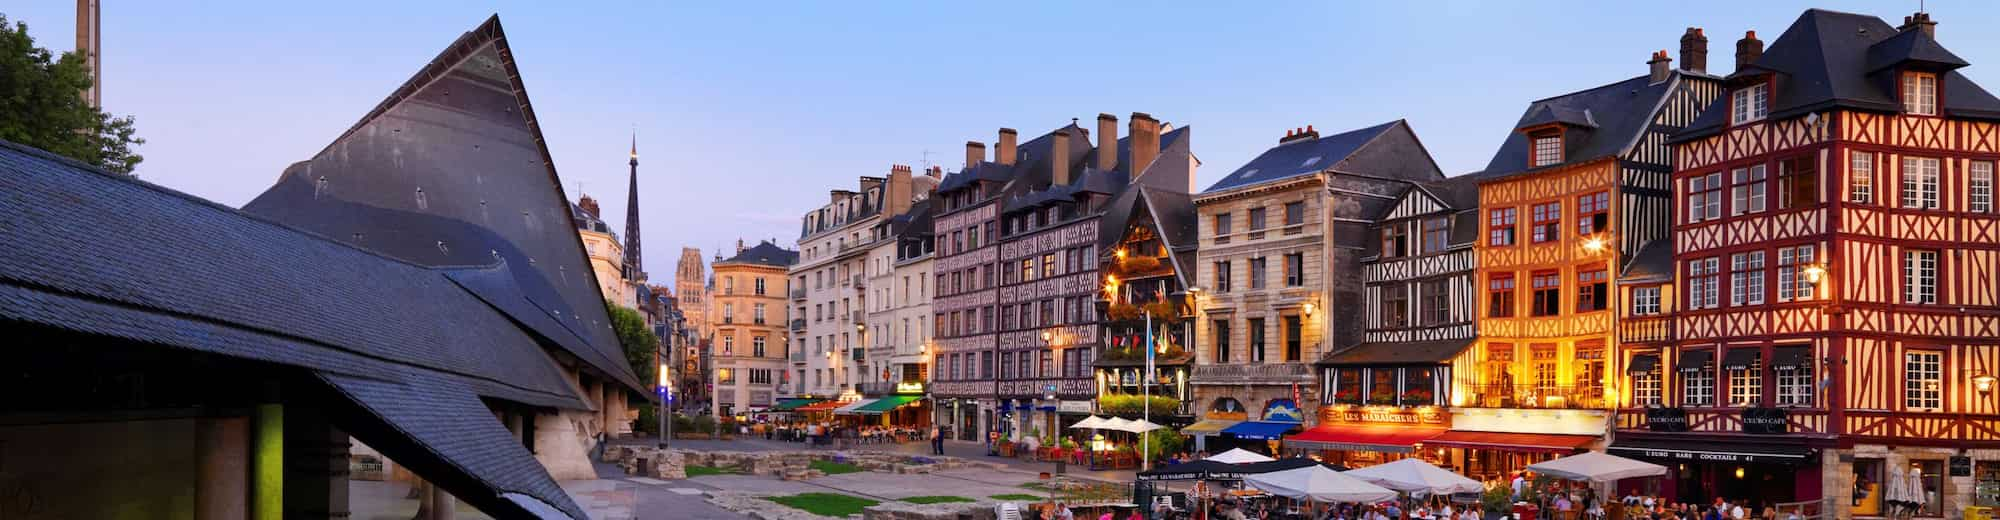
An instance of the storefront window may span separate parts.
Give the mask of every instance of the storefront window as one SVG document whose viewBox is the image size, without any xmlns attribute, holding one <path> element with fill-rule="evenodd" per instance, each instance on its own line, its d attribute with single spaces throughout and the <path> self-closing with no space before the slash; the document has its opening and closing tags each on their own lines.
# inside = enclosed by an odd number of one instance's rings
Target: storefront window
<svg viewBox="0 0 2000 520">
<path fill-rule="evenodd" d="M 1405 389 L 1403 395 L 1402 404 L 1406 406 L 1421 406 L 1435 404 L 1435 385 L 1434 368 L 1426 367 L 1422 368 L 1411 368 L 1405 369 L 1404 385 Z"/>
<path fill-rule="evenodd" d="M 1976 461 L 1974 476 L 1975 476 L 1974 505 L 1986 507 L 2000 507 L 2000 462 L 1988 461 Z"/>
<path fill-rule="evenodd" d="M 1885 465 L 1883 459 L 1856 458 L 1853 464 L 1854 477 L 1851 494 L 1851 513 L 1856 516 L 1874 516 L 1881 515 L 1885 508 L 1882 502 L 1885 481 L 1883 479 Z"/>
<path fill-rule="evenodd" d="M 1944 460 L 1922 460 L 1920 461 L 1911 461 L 1910 469 L 1913 476 L 1917 476 L 1922 485 L 1923 493 L 1919 501 L 1921 506 L 1916 516 L 1925 517 L 1937 517 L 1942 516 L 1942 498 L 1944 467 Z"/>
<path fill-rule="evenodd" d="M 1392 368 L 1379 368 L 1370 370 L 1370 385 L 1368 397 L 1368 404 L 1391 405 L 1396 403 L 1397 393 L 1395 380 L 1396 370 Z"/>
</svg>

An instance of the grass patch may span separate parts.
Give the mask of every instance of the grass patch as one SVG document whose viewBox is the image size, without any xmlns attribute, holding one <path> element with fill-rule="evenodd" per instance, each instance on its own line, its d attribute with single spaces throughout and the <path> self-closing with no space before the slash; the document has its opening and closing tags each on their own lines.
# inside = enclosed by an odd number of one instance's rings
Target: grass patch
<svg viewBox="0 0 2000 520">
<path fill-rule="evenodd" d="M 991 495 L 989 498 L 1008 501 L 1040 501 L 1046 498 L 1042 496 L 1016 493 L 1004 494 Z"/>
<path fill-rule="evenodd" d="M 692 477 L 716 475 L 739 474 L 736 470 L 710 466 L 692 465 L 683 467 L 687 477 Z"/>
<path fill-rule="evenodd" d="M 1026 489 L 1041 491 L 1048 491 L 1048 486 L 1040 482 L 1027 482 L 1017 486 Z"/>
<path fill-rule="evenodd" d="M 774 502 L 821 516 L 842 517 L 861 513 L 864 508 L 879 505 L 878 501 L 846 495 L 831 493 L 805 493 L 796 495 L 772 497 L 765 498 Z"/>
<path fill-rule="evenodd" d="M 809 468 L 820 471 L 827 475 L 834 475 L 860 472 L 864 470 L 852 464 L 836 462 L 824 460 L 814 460 L 809 463 Z"/>
<path fill-rule="evenodd" d="M 903 498 L 902 501 L 911 503 L 920 504 L 957 503 L 964 503 L 975 502 L 975 500 L 970 498 L 957 496 L 940 495 L 938 496 L 919 496 Z"/>
</svg>

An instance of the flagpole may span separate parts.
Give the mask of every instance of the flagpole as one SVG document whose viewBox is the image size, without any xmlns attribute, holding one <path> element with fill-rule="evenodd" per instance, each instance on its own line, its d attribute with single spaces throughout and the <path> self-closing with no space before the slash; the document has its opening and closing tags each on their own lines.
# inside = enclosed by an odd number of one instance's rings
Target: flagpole
<svg viewBox="0 0 2000 520">
<path fill-rule="evenodd" d="M 1153 331 L 1151 327 L 1151 318 L 1150 313 L 1146 311 L 1145 316 L 1146 335 L 1147 341 L 1145 355 L 1144 375 L 1141 380 L 1142 394 L 1142 418 L 1143 424 L 1150 424 L 1150 387 L 1154 377 L 1154 362 L 1155 340 Z M 1139 456 L 1142 460 L 1142 471 L 1150 470 L 1149 444 L 1150 438 L 1150 431 L 1143 431 L 1142 436 L 1142 445 Z"/>
</svg>

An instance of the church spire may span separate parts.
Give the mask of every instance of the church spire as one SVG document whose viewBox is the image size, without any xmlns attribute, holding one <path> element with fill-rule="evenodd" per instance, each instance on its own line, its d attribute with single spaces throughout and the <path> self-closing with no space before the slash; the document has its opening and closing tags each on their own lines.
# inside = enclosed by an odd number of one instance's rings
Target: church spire
<svg viewBox="0 0 2000 520">
<path fill-rule="evenodd" d="M 638 159 L 636 148 L 636 129 L 632 136 L 632 141 L 628 164 L 630 166 L 624 249 L 625 256 L 624 261 L 627 279 L 635 281 L 645 280 L 641 254 L 640 217 L 637 173 Z"/>
</svg>

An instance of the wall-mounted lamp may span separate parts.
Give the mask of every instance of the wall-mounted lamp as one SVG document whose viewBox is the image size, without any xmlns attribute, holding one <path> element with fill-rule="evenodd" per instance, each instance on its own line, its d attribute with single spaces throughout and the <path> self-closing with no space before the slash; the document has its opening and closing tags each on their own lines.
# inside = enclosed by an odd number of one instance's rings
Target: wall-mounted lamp
<svg viewBox="0 0 2000 520">
<path fill-rule="evenodd" d="M 1822 264 L 1815 263 L 1805 266 L 1804 272 L 1808 281 L 1815 284 L 1820 283 L 1824 278 L 1826 273 L 1826 269 Z"/>
<path fill-rule="evenodd" d="M 1594 253 L 1602 251 L 1606 246 L 1604 239 L 1598 236 L 1593 236 L 1586 239 L 1582 244 L 1583 248 L 1589 252 Z"/>
<path fill-rule="evenodd" d="M 1119 259 L 1123 259 L 1126 255 L 1126 251 L 1121 248 L 1114 251 L 1115 256 Z"/>
<path fill-rule="evenodd" d="M 1305 316 L 1310 317 L 1315 311 L 1316 307 L 1314 303 L 1310 302 L 1307 302 L 1302 305 L 1302 311 Z"/>
<path fill-rule="evenodd" d="M 1041 331 L 1041 338 L 1044 342 L 1048 342 L 1052 340 L 1053 336 L 1052 332 L 1047 330 Z"/>
<path fill-rule="evenodd" d="M 866 325 L 865 324 L 857 323 L 856 326 L 856 330 L 859 331 L 865 331 L 866 327 Z"/>
<path fill-rule="evenodd" d="M 1996 377 L 1990 373 L 1981 372 L 1974 375 L 1971 380 L 1972 380 L 1975 390 L 1982 395 L 1989 395 L 1993 392 L 1996 381 Z"/>
</svg>

